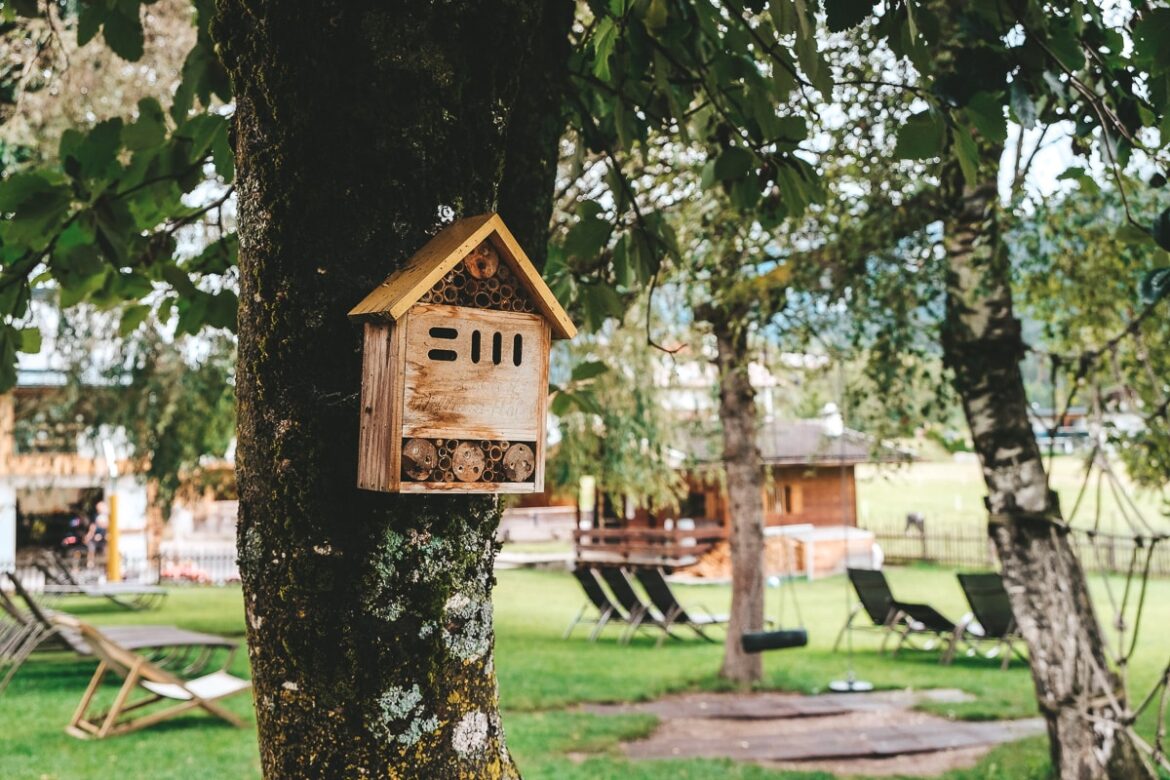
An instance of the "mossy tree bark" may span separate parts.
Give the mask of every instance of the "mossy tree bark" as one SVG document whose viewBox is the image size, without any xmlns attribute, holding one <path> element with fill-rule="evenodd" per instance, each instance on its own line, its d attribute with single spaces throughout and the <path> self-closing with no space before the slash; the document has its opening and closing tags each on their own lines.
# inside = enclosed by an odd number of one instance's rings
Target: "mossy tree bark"
<svg viewBox="0 0 1170 780">
<path fill-rule="evenodd" d="M 1128 715 L 1125 690 L 1106 662 L 1103 639 L 1080 565 L 1063 525 L 1056 495 L 1049 490 L 1043 460 L 1028 418 L 1026 394 L 1019 364 L 1024 351 L 1019 322 L 1013 315 L 1009 258 L 999 230 L 996 173 L 1001 149 L 983 149 L 984 179 L 974 186 L 964 184 L 955 165 L 946 177 L 953 211 L 945 225 L 949 270 L 944 347 L 982 465 L 991 520 L 989 531 L 1001 561 L 1004 580 L 1021 633 L 1026 641 L 1039 706 L 1047 721 L 1053 765 L 1061 778 L 1142 778 L 1151 776 L 1125 727 Z"/>
<path fill-rule="evenodd" d="M 568 19 L 535 0 L 378 3 L 368 0 L 341 3 L 220 0 L 214 34 L 235 85 L 241 288 L 238 388 L 239 549 L 263 771 L 267 777 L 489 778 L 518 776 L 501 729 L 494 666 L 491 597 L 497 503 L 491 498 L 393 496 L 355 489 L 361 332 L 346 321 L 348 309 L 451 219 L 495 209 L 510 138 L 543 138 L 555 160 L 557 131 L 525 127 L 548 118 L 519 111 L 526 73 L 563 71 L 562 48 L 545 44 L 541 35 L 567 36 Z M 514 210 L 526 210 L 521 240 L 543 244 L 551 185 L 546 173 L 509 186 Z"/>
<path fill-rule="evenodd" d="M 742 318 L 729 314 L 718 313 L 708 317 L 717 342 L 717 362 L 719 381 L 719 413 L 723 431 L 723 458 L 731 526 L 729 543 L 732 563 L 732 599 L 727 636 L 720 676 L 741 685 L 753 683 L 762 679 L 762 660 L 759 654 L 745 654 L 740 641 L 743 632 L 761 630 L 764 618 L 764 525 L 762 499 L 763 483 L 762 461 L 757 443 L 757 416 L 755 392 L 748 373 L 747 328 Z"/>
</svg>

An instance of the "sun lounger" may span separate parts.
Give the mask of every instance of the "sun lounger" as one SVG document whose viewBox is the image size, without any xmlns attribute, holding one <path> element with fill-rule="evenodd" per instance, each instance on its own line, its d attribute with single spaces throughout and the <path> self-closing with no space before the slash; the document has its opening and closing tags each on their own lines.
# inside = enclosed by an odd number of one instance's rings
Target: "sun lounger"
<svg viewBox="0 0 1170 780">
<path fill-rule="evenodd" d="M 834 651 L 838 648 L 846 632 L 858 630 L 875 630 L 884 634 L 881 649 L 884 653 L 888 640 L 892 637 L 899 638 L 892 653 L 896 653 L 917 636 L 928 635 L 930 640 L 923 649 L 931 649 L 936 646 L 949 645 L 958 627 L 955 623 L 927 604 L 899 601 L 895 599 L 884 573 L 879 570 L 848 568 L 847 573 L 857 595 L 859 602 L 850 613 L 834 644 Z M 853 625 L 862 612 L 871 620 L 871 625 Z"/>
<path fill-rule="evenodd" d="M 971 614 L 961 621 L 944 661 L 949 663 L 953 658 L 960 642 L 965 642 L 976 652 L 980 652 L 979 646 L 990 643 L 993 647 L 981 653 L 984 657 L 993 658 L 1002 655 L 1001 669 L 1007 669 L 1013 654 L 1020 658 L 1026 659 L 1016 644 L 1022 642 L 1007 593 L 1000 575 L 995 573 L 959 573 L 957 577 L 971 608 Z"/>
<path fill-rule="evenodd" d="M 9 668 L 0 684 L 1 692 L 22 662 L 36 649 L 69 651 L 84 656 L 92 655 L 92 648 L 79 631 L 54 621 L 54 617 L 62 615 L 29 592 L 18 577 L 11 573 L 5 573 L 10 585 L 24 607 L 0 590 L 0 609 L 5 617 L 24 627 L 23 643 L 18 648 L 15 644 L 7 645 L 0 665 Z M 170 625 L 126 625 L 99 628 L 105 635 L 131 649 L 145 652 L 153 662 L 173 670 L 180 669 L 189 674 L 199 672 L 210 660 L 210 656 L 198 642 L 205 636 Z"/>
<path fill-rule="evenodd" d="M 673 636 L 666 625 L 664 616 L 651 606 L 645 603 L 635 590 L 629 574 L 623 567 L 613 566 L 601 566 L 599 571 L 603 579 L 620 606 L 626 610 L 628 626 L 620 640 L 627 645 L 638 629 L 654 627 L 663 631 L 664 635 L 659 641 L 667 635 Z"/>
<path fill-rule="evenodd" d="M 78 632 L 99 660 L 99 664 L 65 732 L 81 739 L 109 737 L 138 730 L 194 709 L 201 709 L 238 727 L 245 726 L 239 717 L 219 704 L 222 699 L 249 690 L 252 683 L 228 673 L 227 669 L 237 646 L 235 642 L 216 636 L 177 629 L 170 646 L 196 648 L 199 655 L 217 649 L 226 649 L 226 657 L 218 670 L 193 679 L 186 679 L 151 661 L 148 657 L 92 626 L 67 615 L 57 614 L 52 617 L 53 624 L 61 630 Z M 112 673 L 122 678 L 123 682 L 110 706 L 104 710 L 97 709 L 94 701 L 105 677 Z M 162 701 L 178 702 L 143 715 L 141 709 Z"/>
<path fill-rule="evenodd" d="M 595 626 L 589 636 L 589 641 L 595 641 L 604 627 L 610 623 L 628 624 L 627 616 L 610 599 L 603 589 L 596 570 L 589 566 L 578 564 L 572 573 L 585 593 L 587 600 L 563 634 L 563 638 L 567 639 L 575 627 L 582 622 L 593 622 Z M 597 614 L 595 618 L 590 619 L 585 616 L 591 607 Z"/>
<path fill-rule="evenodd" d="M 44 592 L 56 595 L 72 595 L 105 599 L 125 609 L 140 610 L 158 608 L 167 595 L 166 589 L 156 586 L 122 583 L 89 584 L 81 583 L 70 569 L 53 555 L 49 564 L 39 562 L 34 564 L 45 576 Z"/>
<path fill-rule="evenodd" d="M 729 619 L 728 615 L 716 615 L 700 605 L 701 613 L 688 612 L 677 599 L 666 580 L 663 570 L 659 567 L 635 569 L 635 576 L 649 597 L 652 603 L 663 616 L 663 626 L 667 632 L 672 625 L 681 625 L 685 626 L 707 641 L 717 641 L 702 630 L 711 626 L 726 625 Z"/>
</svg>

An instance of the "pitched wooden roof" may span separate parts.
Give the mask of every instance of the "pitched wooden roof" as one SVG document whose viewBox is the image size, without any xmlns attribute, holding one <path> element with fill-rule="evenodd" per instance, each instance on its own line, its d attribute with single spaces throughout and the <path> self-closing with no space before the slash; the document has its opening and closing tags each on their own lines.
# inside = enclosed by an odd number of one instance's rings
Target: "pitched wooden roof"
<svg viewBox="0 0 1170 780">
<path fill-rule="evenodd" d="M 493 213 L 459 219 L 443 229 L 411 257 L 404 266 L 394 272 L 348 313 L 353 320 L 380 319 L 398 320 L 429 290 L 473 249 L 486 239 L 491 238 L 501 256 L 510 266 L 532 297 L 538 309 L 550 322 L 553 338 L 570 339 L 576 335 L 576 328 L 498 214 Z"/>
</svg>

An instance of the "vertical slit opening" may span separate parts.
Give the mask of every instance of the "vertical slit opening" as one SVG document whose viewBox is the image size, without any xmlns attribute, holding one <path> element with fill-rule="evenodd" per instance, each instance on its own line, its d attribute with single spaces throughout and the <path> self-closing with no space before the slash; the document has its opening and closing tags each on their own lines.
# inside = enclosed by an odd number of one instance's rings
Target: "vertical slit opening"
<svg viewBox="0 0 1170 780">
<path fill-rule="evenodd" d="M 513 362 L 515 366 L 520 366 L 522 362 L 522 352 L 523 340 L 521 334 L 516 334 L 514 338 L 513 349 Z"/>
<path fill-rule="evenodd" d="M 498 331 L 493 335 L 492 350 L 492 358 L 493 364 L 498 365 L 501 363 L 502 355 L 502 336 Z"/>
<path fill-rule="evenodd" d="M 476 330 L 472 332 L 471 343 L 471 358 L 472 362 L 477 364 L 480 360 L 481 344 L 481 335 L 480 331 Z"/>
</svg>

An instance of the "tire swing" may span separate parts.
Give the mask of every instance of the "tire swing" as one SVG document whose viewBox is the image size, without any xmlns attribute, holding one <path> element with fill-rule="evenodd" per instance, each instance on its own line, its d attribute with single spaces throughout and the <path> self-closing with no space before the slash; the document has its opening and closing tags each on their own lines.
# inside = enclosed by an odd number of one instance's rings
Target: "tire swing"
<svg viewBox="0 0 1170 780">
<path fill-rule="evenodd" d="M 798 600 L 791 583 L 792 576 L 791 563 L 792 553 L 790 549 L 786 555 L 786 570 L 783 577 L 769 578 L 768 584 L 776 584 L 780 591 L 780 598 L 777 613 L 776 629 L 744 632 L 741 636 L 741 645 L 744 652 L 751 654 L 767 651 L 798 648 L 807 646 L 809 641 L 808 631 L 805 627 Z M 784 628 L 784 604 L 786 592 L 792 603 L 797 620 L 797 626 L 793 628 Z"/>
</svg>

